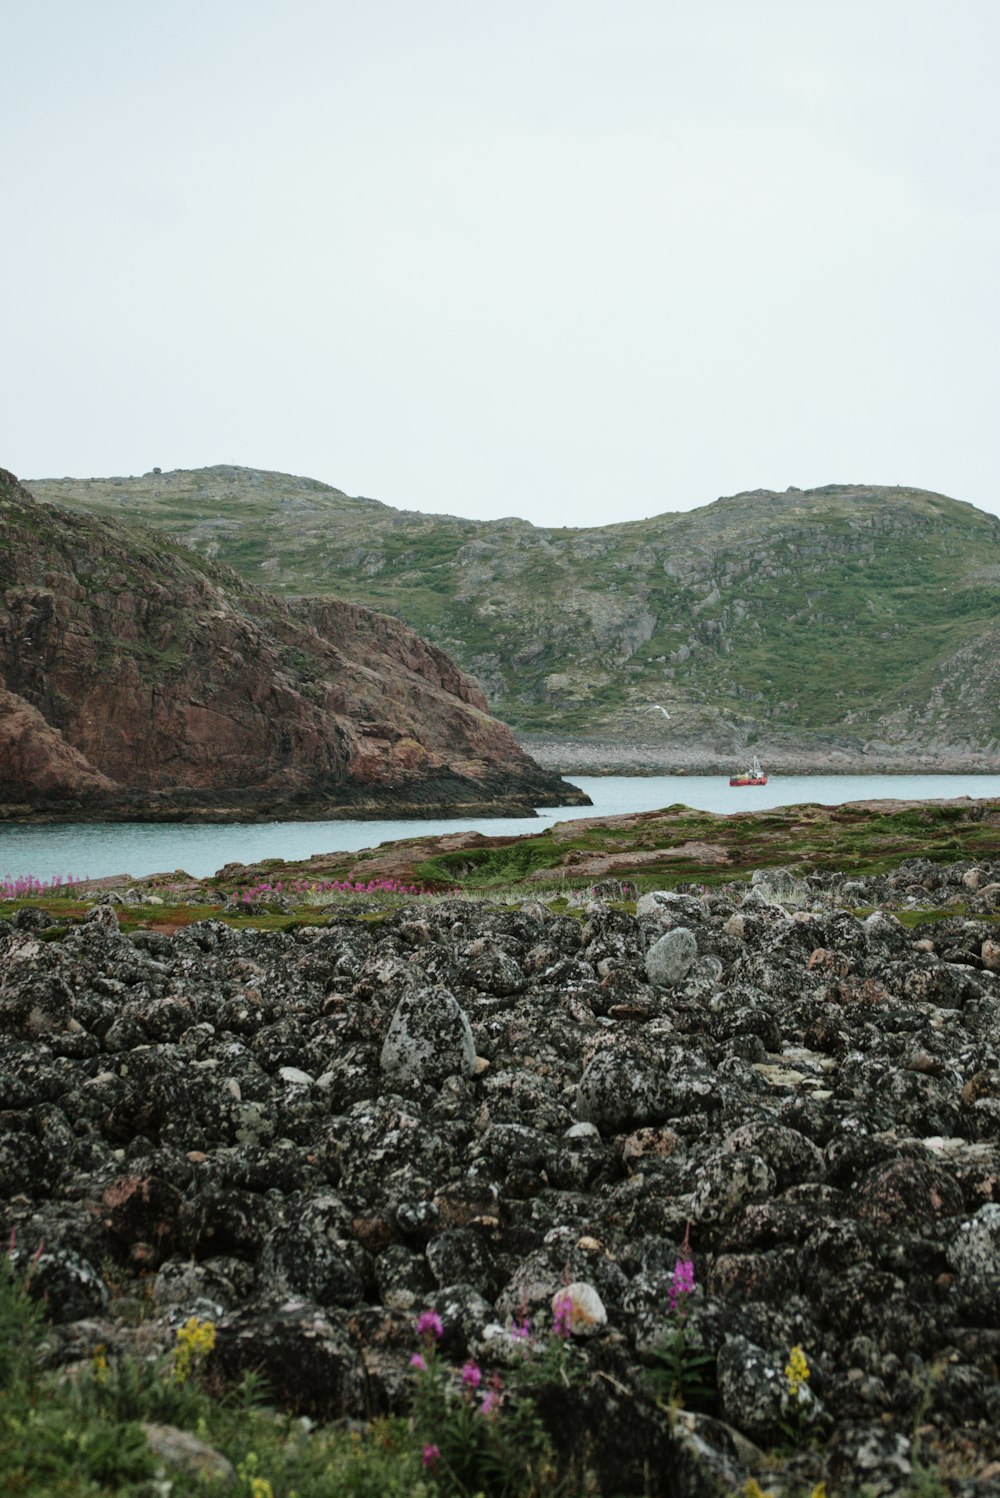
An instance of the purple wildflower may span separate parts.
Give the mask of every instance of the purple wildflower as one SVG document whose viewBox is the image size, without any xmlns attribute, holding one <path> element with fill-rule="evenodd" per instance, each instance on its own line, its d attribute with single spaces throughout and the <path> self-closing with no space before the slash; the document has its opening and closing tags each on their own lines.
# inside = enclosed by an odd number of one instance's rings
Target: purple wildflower
<svg viewBox="0 0 1000 1498">
<path fill-rule="evenodd" d="M 488 1416 L 498 1409 L 502 1401 L 503 1380 L 498 1372 L 494 1372 L 489 1381 L 489 1387 L 482 1399 L 480 1410 L 481 1415 Z"/>
<path fill-rule="evenodd" d="M 482 1372 L 478 1365 L 472 1360 L 468 1360 L 463 1366 L 461 1374 L 463 1385 L 467 1388 L 474 1390 L 480 1385 L 482 1378 Z"/>
<path fill-rule="evenodd" d="M 418 1352 L 412 1355 L 410 1359 L 410 1366 L 420 1371 L 427 1371 L 427 1364 L 422 1354 Z"/>
<path fill-rule="evenodd" d="M 571 1335 L 571 1327 L 573 1308 L 572 1298 L 568 1295 L 562 1295 L 556 1300 L 553 1316 L 553 1330 L 555 1336 L 565 1339 Z"/>
<path fill-rule="evenodd" d="M 511 1327 L 511 1336 L 516 1339 L 525 1341 L 529 1339 L 531 1331 L 531 1320 L 527 1315 L 523 1306 L 521 1312 L 521 1321 L 513 1320 Z"/>
<path fill-rule="evenodd" d="M 439 1314 L 432 1310 L 424 1310 L 418 1319 L 416 1329 L 420 1336 L 431 1336 L 439 1341 L 443 1335 L 443 1325 Z"/>
<path fill-rule="evenodd" d="M 689 1258 L 677 1257 L 671 1282 L 667 1292 L 671 1311 L 676 1312 L 679 1300 L 693 1293 L 695 1286 L 693 1261 Z"/>
<path fill-rule="evenodd" d="M 422 1465 L 426 1468 L 431 1468 L 436 1465 L 441 1455 L 439 1446 L 434 1443 L 424 1444 L 422 1455 Z"/>
</svg>

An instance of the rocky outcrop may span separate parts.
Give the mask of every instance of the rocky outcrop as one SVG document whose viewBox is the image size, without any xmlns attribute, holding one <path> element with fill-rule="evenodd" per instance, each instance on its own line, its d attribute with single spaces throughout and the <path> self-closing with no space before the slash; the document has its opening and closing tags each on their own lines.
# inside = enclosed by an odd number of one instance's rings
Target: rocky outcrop
<svg viewBox="0 0 1000 1498">
<path fill-rule="evenodd" d="M 580 793 L 534 763 L 489 711 L 481 689 L 440 650 L 422 641 L 404 625 L 351 604 L 278 601 L 220 567 L 107 522 L 38 505 L 13 477 L 0 471 L 0 684 L 4 689 L 0 797 L 14 815 L 56 813 L 68 800 L 107 815 L 305 815 L 474 808 L 504 811 L 579 800 Z"/>
<path fill-rule="evenodd" d="M 115 782 L 95 769 L 78 750 L 67 744 L 60 731 L 50 725 L 36 708 L 15 694 L 0 688 L 0 802 L 22 800 L 30 786 L 33 796 L 45 799 L 85 799 L 112 794 L 118 789 Z"/>
<path fill-rule="evenodd" d="M 442 1354 L 456 1373 L 469 1355 L 507 1379 L 512 1357 L 533 1355 L 510 1335 L 526 1316 L 544 1337 L 559 1293 L 569 1297 L 572 1380 L 538 1384 L 538 1402 L 577 1490 L 713 1498 L 755 1480 L 765 1492 L 904 1492 L 919 1459 L 942 1493 L 988 1498 L 1000 1469 L 1000 975 L 995 936 L 1000 865 L 912 860 L 889 877 L 792 876 L 773 869 L 724 889 L 660 891 L 627 914 L 594 889 L 573 917 L 536 900 L 515 910 L 452 899 L 395 910 L 380 923 L 352 919 L 334 904 L 316 927 L 269 934 L 205 920 L 173 936 L 122 933 L 110 904 L 61 931 L 28 907 L 0 930 L 0 1222 L 53 1325 L 46 1347 L 51 1365 L 166 1346 L 190 1314 L 215 1321 L 214 1375 L 264 1368 L 276 1403 L 318 1418 L 406 1409 L 417 1312 L 434 1307 L 443 1324 Z M 663 1369 L 682 1316 L 687 1349 L 706 1361 L 681 1384 L 681 1408 L 668 1415 Z M 908 907 L 942 916 L 910 929 L 888 910 Z"/>
</svg>

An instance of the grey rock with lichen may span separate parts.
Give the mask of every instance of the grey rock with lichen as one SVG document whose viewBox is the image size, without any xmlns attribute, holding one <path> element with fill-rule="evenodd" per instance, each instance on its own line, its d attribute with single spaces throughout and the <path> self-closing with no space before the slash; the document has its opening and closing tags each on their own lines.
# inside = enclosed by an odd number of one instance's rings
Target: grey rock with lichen
<svg viewBox="0 0 1000 1498">
<path fill-rule="evenodd" d="M 645 970 L 649 981 L 657 987 L 672 988 L 681 983 L 697 960 L 698 946 L 694 934 L 685 926 L 676 926 L 659 938 L 645 955 Z"/>
<path fill-rule="evenodd" d="M 1000 1305 L 1000 1202 L 991 1202 L 983 1205 L 972 1217 L 960 1222 L 947 1250 L 948 1264 L 957 1274 L 954 1292 L 966 1315 L 978 1319 L 989 1318 Z"/>
<path fill-rule="evenodd" d="M 380 1054 L 380 1067 L 388 1077 L 405 1082 L 422 1081 L 434 1086 L 452 1074 L 471 1075 L 475 1069 L 476 1049 L 468 1019 L 453 996 L 446 989 L 423 989 L 406 993 L 396 1006 Z"/>
</svg>

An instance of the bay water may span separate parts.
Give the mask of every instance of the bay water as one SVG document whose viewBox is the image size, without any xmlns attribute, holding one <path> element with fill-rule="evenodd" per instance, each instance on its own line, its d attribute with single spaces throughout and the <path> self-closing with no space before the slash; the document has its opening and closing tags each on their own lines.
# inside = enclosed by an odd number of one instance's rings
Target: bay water
<svg viewBox="0 0 1000 1498">
<path fill-rule="evenodd" d="M 536 817 L 288 822 L 205 825 L 146 823 L 0 824 L 0 878 L 33 877 L 45 884 L 56 878 L 92 879 L 125 874 L 136 878 L 182 870 L 197 878 L 211 877 L 228 862 L 251 863 L 272 857 L 292 861 L 338 851 L 352 852 L 402 838 L 474 830 L 490 835 L 522 835 L 540 832 L 557 821 L 653 810 L 680 803 L 695 809 L 725 814 L 811 803 L 830 805 L 869 799 L 938 800 L 959 796 L 1000 799 L 1000 775 L 957 774 L 953 775 L 830 775 L 772 776 L 765 787 L 730 787 L 725 776 L 573 776 L 570 782 L 586 791 L 594 805 L 540 808 Z"/>
</svg>

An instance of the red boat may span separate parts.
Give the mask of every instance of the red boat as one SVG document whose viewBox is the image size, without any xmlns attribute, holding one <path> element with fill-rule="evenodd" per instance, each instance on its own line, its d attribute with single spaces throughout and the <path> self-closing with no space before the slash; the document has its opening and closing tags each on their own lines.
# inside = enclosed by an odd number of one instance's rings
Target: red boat
<svg viewBox="0 0 1000 1498">
<path fill-rule="evenodd" d="M 754 756 L 749 768 L 743 772 L 732 775 L 729 782 L 731 786 L 762 786 L 767 784 L 767 776 L 763 771 L 758 758 Z"/>
</svg>

